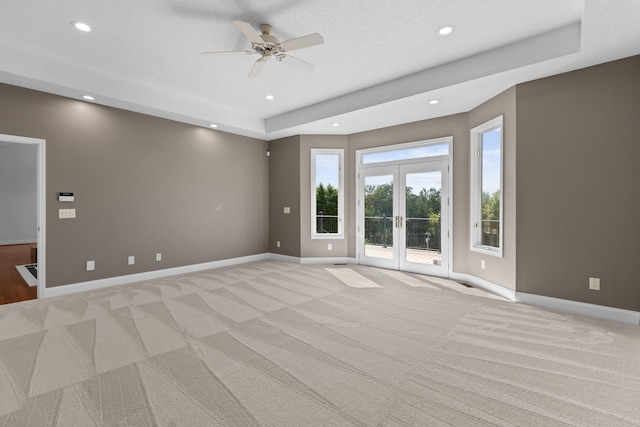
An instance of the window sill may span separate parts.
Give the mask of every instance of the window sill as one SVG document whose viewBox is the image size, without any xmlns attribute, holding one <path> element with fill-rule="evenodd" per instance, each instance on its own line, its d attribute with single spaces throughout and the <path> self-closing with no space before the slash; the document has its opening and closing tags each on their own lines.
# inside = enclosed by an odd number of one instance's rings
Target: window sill
<svg viewBox="0 0 640 427">
<path fill-rule="evenodd" d="M 471 246 L 470 249 L 472 252 L 481 253 L 487 255 L 501 258 L 502 256 L 503 258 L 503 253 L 502 249 L 488 246 Z"/>
<path fill-rule="evenodd" d="M 342 240 L 344 239 L 344 235 L 340 234 L 313 234 L 311 237 L 312 240 L 318 239 L 321 240 L 331 239 L 338 240 Z"/>
</svg>

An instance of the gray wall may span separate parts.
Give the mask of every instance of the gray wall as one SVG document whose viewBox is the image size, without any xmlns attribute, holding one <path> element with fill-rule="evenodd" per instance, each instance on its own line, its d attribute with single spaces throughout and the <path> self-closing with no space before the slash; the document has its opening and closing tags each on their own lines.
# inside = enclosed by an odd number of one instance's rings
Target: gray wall
<svg viewBox="0 0 640 427">
<path fill-rule="evenodd" d="M 26 243 L 35 242 L 37 238 L 37 149 L 36 145 L 16 144 L 3 144 L 0 140 L 0 245 L 5 244 Z"/>
<path fill-rule="evenodd" d="M 6 85 L 0 85 L 0 133 L 46 139 L 47 166 L 47 287 L 263 253 L 268 251 L 268 160 L 266 156 L 267 142 L 234 135 Z M 76 207 L 77 219 L 57 219 L 57 209 Z M 75 192 L 75 203 L 58 203 L 57 192 Z M 96 260 L 96 271 L 85 272 L 85 260 Z M 128 255 L 136 256 L 136 265 L 127 266 Z M 156 252 L 162 253 L 163 261 L 155 262 Z"/>
<path fill-rule="evenodd" d="M 517 86 L 517 251 L 517 291 L 640 311 L 640 216 L 640 56 L 626 59 L 523 84 Z M 601 291 L 588 290 L 589 276 L 601 278 Z"/>
<path fill-rule="evenodd" d="M 297 257 L 301 257 L 300 236 L 301 209 L 300 188 L 300 135 L 272 141 L 269 144 L 270 155 L 269 160 L 269 252 L 277 254 Z M 290 207 L 290 214 L 284 214 L 284 207 Z M 276 244 L 278 240 L 281 244 L 279 249 Z"/>
</svg>

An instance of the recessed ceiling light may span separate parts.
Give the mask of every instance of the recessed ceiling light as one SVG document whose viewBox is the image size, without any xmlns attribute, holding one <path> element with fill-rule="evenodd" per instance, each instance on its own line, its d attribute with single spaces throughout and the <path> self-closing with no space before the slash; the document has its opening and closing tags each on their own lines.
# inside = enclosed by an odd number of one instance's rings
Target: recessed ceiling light
<svg viewBox="0 0 640 427">
<path fill-rule="evenodd" d="M 274 96 L 269 94 L 270 95 L 266 95 L 265 98 L 268 100 L 274 100 L 275 97 Z"/>
<path fill-rule="evenodd" d="M 92 30 L 90 26 L 84 23 L 76 21 L 73 21 L 72 24 L 74 27 L 80 31 L 85 32 L 89 32 Z"/>
<path fill-rule="evenodd" d="M 94 101 L 95 99 L 96 98 L 90 95 L 83 95 L 82 98 L 89 101 Z"/>
<path fill-rule="evenodd" d="M 208 127 L 212 128 L 216 128 L 219 126 L 216 124 L 212 124 Z"/>
<path fill-rule="evenodd" d="M 333 122 L 331 126 L 336 127 L 340 126 L 340 124 L 336 122 L 334 124 Z"/>
<path fill-rule="evenodd" d="M 434 105 L 439 103 L 439 100 L 437 99 L 433 99 L 429 101 L 429 104 Z"/>
<path fill-rule="evenodd" d="M 444 36 L 448 35 L 452 33 L 454 29 L 454 26 L 450 25 L 446 25 L 448 26 L 441 27 L 438 31 L 439 35 Z"/>
</svg>

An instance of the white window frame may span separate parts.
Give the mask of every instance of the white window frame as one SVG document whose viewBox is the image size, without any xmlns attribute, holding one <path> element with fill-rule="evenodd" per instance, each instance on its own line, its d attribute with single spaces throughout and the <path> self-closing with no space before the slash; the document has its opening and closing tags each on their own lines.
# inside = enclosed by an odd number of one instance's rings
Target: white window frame
<svg viewBox="0 0 640 427">
<path fill-rule="evenodd" d="M 311 178 L 310 182 L 311 226 L 311 239 L 344 239 L 344 213 L 345 209 L 344 202 L 344 149 L 311 149 Z M 316 156 L 319 154 L 337 154 L 339 159 L 338 196 L 338 233 L 316 233 L 316 226 Z"/>
<path fill-rule="evenodd" d="M 471 129 L 471 149 L 470 172 L 471 181 L 470 184 L 470 250 L 476 252 L 498 257 L 502 257 L 504 248 L 504 137 L 504 122 L 502 115 Z M 482 234 L 482 229 L 481 225 L 482 217 L 481 199 L 482 195 L 482 135 L 493 130 L 500 128 L 500 194 L 499 247 L 495 247 L 481 244 Z"/>
</svg>

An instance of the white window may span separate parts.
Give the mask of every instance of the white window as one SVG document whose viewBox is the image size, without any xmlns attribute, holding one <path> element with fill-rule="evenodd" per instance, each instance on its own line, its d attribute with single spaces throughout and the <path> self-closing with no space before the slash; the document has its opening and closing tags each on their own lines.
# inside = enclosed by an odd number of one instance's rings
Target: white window
<svg viewBox="0 0 640 427">
<path fill-rule="evenodd" d="M 393 146 L 393 148 L 386 148 L 369 152 L 362 154 L 362 164 L 365 165 L 385 162 L 407 160 L 423 159 L 439 156 L 445 156 L 449 154 L 449 141 L 445 138 L 441 138 L 427 144 L 423 141 Z"/>
<path fill-rule="evenodd" d="M 311 149 L 311 239 L 333 238 L 343 238 L 344 210 L 344 178 L 343 174 L 344 164 L 344 149 Z"/>
<path fill-rule="evenodd" d="M 470 215 L 471 221 L 470 250 L 501 257 L 503 252 L 503 115 L 471 129 L 471 181 L 470 202 L 471 208 Z"/>
</svg>

